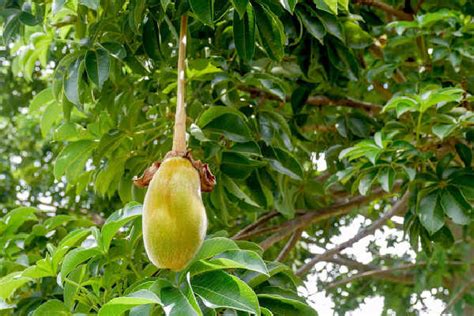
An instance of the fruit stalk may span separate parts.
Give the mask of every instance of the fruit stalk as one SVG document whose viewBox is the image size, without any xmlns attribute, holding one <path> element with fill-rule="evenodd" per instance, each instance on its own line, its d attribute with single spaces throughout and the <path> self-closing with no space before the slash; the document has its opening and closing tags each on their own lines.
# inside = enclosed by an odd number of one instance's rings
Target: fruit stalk
<svg viewBox="0 0 474 316">
<path fill-rule="evenodd" d="M 187 16 L 183 15 L 181 18 L 179 41 L 178 64 L 177 93 L 177 102 L 176 109 L 172 151 L 179 155 L 184 156 L 187 148 L 186 143 L 186 112 L 185 93 L 186 95 L 185 86 L 185 59 L 186 55 L 187 29 Z"/>
</svg>

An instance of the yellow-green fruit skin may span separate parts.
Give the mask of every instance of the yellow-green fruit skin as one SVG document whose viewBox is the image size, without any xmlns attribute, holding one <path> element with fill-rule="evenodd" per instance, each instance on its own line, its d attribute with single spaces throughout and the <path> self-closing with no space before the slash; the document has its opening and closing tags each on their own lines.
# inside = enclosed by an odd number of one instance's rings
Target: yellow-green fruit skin
<svg viewBox="0 0 474 316">
<path fill-rule="evenodd" d="M 201 196 L 199 172 L 194 168 L 189 160 L 181 157 L 174 157 L 165 160 L 154 175 L 145 196 L 142 221 L 143 221 L 143 236 L 146 252 L 151 262 L 159 268 L 166 268 L 176 271 L 180 271 L 189 263 L 201 246 L 205 236 L 207 227 L 207 218 Z"/>
</svg>

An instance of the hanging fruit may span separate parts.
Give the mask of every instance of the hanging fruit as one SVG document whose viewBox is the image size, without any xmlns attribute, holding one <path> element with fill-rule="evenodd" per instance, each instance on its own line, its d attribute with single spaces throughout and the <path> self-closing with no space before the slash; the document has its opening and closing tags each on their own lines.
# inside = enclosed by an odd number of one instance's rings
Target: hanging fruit
<svg viewBox="0 0 474 316">
<path fill-rule="evenodd" d="M 167 154 L 162 162 L 155 162 L 145 172 L 141 178 L 134 180 L 135 185 L 142 187 L 148 186 L 144 202 L 142 219 L 143 223 L 143 236 L 146 252 L 151 262 L 159 268 L 167 268 L 175 271 L 179 271 L 186 267 L 201 246 L 205 236 L 207 227 L 207 220 L 205 208 L 202 201 L 201 191 L 208 192 L 212 190 L 215 184 L 215 179 L 206 164 L 194 160 L 187 149 L 186 142 L 185 75 L 185 61 L 187 17 L 183 16 L 181 20 L 178 61 L 178 88 L 172 151 Z"/>
</svg>

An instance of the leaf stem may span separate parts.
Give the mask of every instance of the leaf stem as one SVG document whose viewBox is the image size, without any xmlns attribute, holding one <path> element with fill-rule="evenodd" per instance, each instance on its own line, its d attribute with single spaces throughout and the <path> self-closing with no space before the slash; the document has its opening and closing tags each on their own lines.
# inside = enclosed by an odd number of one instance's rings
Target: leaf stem
<svg viewBox="0 0 474 316">
<path fill-rule="evenodd" d="M 172 149 L 175 153 L 184 155 L 186 151 L 186 125 L 185 82 L 185 63 L 186 49 L 187 35 L 186 37 L 187 29 L 187 16 L 183 15 L 181 18 L 181 23 L 179 39 L 178 65 L 177 94 L 177 102 L 175 118 L 175 122 L 173 140 L 173 145 Z"/>
</svg>

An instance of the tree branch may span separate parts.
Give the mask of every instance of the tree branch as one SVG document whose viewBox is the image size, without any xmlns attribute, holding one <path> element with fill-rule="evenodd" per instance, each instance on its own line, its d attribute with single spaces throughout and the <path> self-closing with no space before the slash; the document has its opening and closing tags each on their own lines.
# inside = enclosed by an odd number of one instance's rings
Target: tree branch
<svg viewBox="0 0 474 316">
<path fill-rule="evenodd" d="M 232 237 L 233 240 L 240 239 L 242 235 L 243 236 L 252 231 L 256 228 L 272 219 L 273 218 L 279 215 L 279 213 L 275 210 L 268 213 L 261 217 L 255 222 L 247 226 L 241 230 Z"/>
<path fill-rule="evenodd" d="M 281 228 L 281 226 L 280 225 L 276 225 L 274 226 L 268 227 L 264 227 L 260 229 L 256 229 L 244 234 L 242 234 L 238 237 L 232 237 L 232 239 L 237 240 L 246 240 L 250 238 L 251 237 L 259 236 L 267 233 L 271 233 L 279 231 Z"/>
<path fill-rule="evenodd" d="M 391 272 L 395 272 L 393 271 L 408 270 L 414 268 L 428 265 L 428 263 L 424 262 L 405 264 L 397 266 L 386 268 L 373 268 L 372 269 L 373 265 L 365 265 L 356 261 L 355 261 L 361 269 L 356 268 L 357 270 L 361 270 L 362 272 L 354 275 L 345 279 L 333 282 L 327 285 L 325 289 L 328 290 L 351 282 L 361 278 L 370 277 L 375 277 L 389 281 L 397 283 L 408 284 L 414 284 L 415 280 L 413 275 L 396 275 Z M 467 263 L 454 261 L 449 261 L 445 264 L 452 265 L 463 265 Z M 329 259 L 328 261 L 336 263 L 339 261 L 336 259 Z M 352 261 L 354 260 L 349 259 L 348 260 Z"/>
<path fill-rule="evenodd" d="M 344 242 L 322 254 L 317 255 L 312 259 L 297 270 L 296 274 L 300 276 L 306 274 L 315 264 L 332 256 L 351 246 L 356 242 L 374 232 L 386 222 L 386 221 L 399 212 L 404 208 L 408 200 L 409 191 L 407 191 L 400 200 L 397 201 L 390 211 L 389 211 L 384 214 L 370 225 L 362 230 L 352 238 L 345 242 Z"/>
<path fill-rule="evenodd" d="M 394 275 L 390 272 L 402 270 L 407 270 L 421 265 L 425 265 L 427 263 L 421 264 L 415 264 L 409 264 L 401 265 L 397 267 L 386 268 L 382 268 L 378 269 L 365 271 L 354 275 L 350 277 L 328 284 L 325 289 L 327 290 L 349 283 L 361 278 L 370 277 L 376 277 L 378 276 L 385 280 L 390 281 L 397 283 L 408 284 L 413 284 L 414 280 L 413 276 L 401 275 L 400 276 Z"/>
<path fill-rule="evenodd" d="M 281 251 L 275 260 L 281 262 L 286 259 L 286 258 L 291 251 L 296 245 L 302 234 L 304 230 L 301 228 L 297 230 L 296 230 L 290 238 L 285 246 Z"/>
<path fill-rule="evenodd" d="M 316 106 L 322 106 L 326 105 L 347 107 L 359 109 L 367 111 L 371 111 L 378 112 L 383 108 L 380 105 L 352 99 L 348 98 L 344 99 L 332 99 L 328 97 L 324 96 L 311 96 L 306 100 L 306 104 Z M 238 89 L 242 91 L 250 93 L 254 97 L 261 96 L 269 100 L 282 101 L 280 97 L 269 92 L 260 89 L 255 87 L 243 86 L 239 86 Z M 290 101 L 290 97 L 286 97 L 286 102 Z"/>
<path fill-rule="evenodd" d="M 271 247 L 271 246 L 285 238 L 297 229 L 307 227 L 317 222 L 330 218 L 350 213 L 355 208 L 368 203 L 374 200 L 389 195 L 380 188 L 378 188 L 372 192 L 372 194 L 365 196 L 358 196 L 349 200 L 337 201 L 333 204 L 327 207 L 318 210 L 310 211 L 306 210 L 303 214 L 291 220 L 280 225 L 280 230 L 259 244 L 265 250 Z"/>
<path fill-rule="evenodd" d="M 442 313 L 440 314 L 444 314 L 452 308 L 453 305 L 457 303 L 470 288 L 474 286 L 474 278 L 473 278 L 463 286 L 450 301 L 446 306 Z"/>
<path fill-rule="evenodd" d="M 375 0 L 355 0 L 354 2 L 355 4 L 372 6 L 382 10 L 389 14 L 394 16 L 400 19 L 401 20 L 405 20 L 409 21 L 413 20 L 413 16 L 412 15 L 400 10 L 396 9 L 393 7 L 385 3 Z"/>
<path fill-rule="evenodd" d="M 354 100 L 349 98 L 345 99 L 331 99 L 325 96 L 313 96 L 306 99 L 306 104 L 316 106 L 322 106 L 327 105 L 340 106 L 354 108 L 363 110 L 368 111 L 372 111 L 376 112 L 381 111 L 382 107 L 378 105 L 362 101 Z"/>
</svg>

